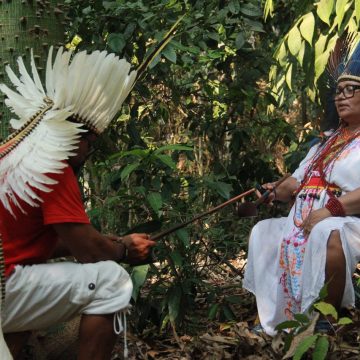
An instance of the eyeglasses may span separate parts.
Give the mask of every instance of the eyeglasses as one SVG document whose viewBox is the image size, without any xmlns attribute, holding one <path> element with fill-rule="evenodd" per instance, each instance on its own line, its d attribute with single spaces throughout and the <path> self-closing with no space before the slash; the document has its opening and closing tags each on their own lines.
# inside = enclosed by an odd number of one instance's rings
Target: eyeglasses
<svg viewBox="0 0 360 360">
<path fill-rule="evenodd" d="M 354 97 L 355 91 L 360 89 L 360 85 L 347 85 L 342 88 L 341 87 L 337 87 L 335 91 L 335 98 L 339 97 L 342 93 L 345 99 L 348 99 Z"/>
</svg>

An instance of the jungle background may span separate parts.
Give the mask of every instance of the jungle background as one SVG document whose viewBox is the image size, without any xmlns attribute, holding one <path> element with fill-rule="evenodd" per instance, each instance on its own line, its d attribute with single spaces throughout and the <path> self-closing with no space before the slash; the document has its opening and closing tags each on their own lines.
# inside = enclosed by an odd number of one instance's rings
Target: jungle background
<svg viewBox="0 0 360 360">
<path fill-rule="evenodd" d="M 26 55 L 33 46 L 41 73 L 49 44 L 65 45 L 75 51 L 105 49 L 127 59 L 136 69 L 176 21 L 182 18 L 174 37 L 136 85 L 110 129 L 98 141 L 97 150 L 87 162 L 81 177 L 86 204 L 93 223 L 102 232 L 125 234 L 133 231 L 154 233 L 188 219 L 252 187 L 278 178 L 294 169 L 321 131 L 332 127 L 332 120 L 324 114 L 324 100 L 326 96 L 326 60 L 337 38 L 345 31 L 357 31 L 360 19 L 360 0 L 285 1 L 279 0 L 117 0 L 13 1 L 1 1 L 0 8 L 1 57 L 0 80 L 6 81 L 4 66 L 14 63 L 19 54 Z M 358 331 L 359 316 L 356 310 L 341 319 L 333 337 L 314 333 L 313 322 L 300 313 L 294 322 L 286 326 L 299 332 L 272 338 L 254 334 L 249 330 L 257 322 L 254 298 L 240 287 L 245 263 L 249 230 L 259 219 L 286 214 L 287 206 L 276 204 L 272 207 L 261 206 L 257 218 L 238 218 L 235 206 L 231 206 L 158 241 L 154 263 L 128 268 L 134 282 L 133 306 L 129 320 L 129 359 L 280 359 L 286 354 L 287 358 L 359 358 Z M 25 358 L 46 359 L 70 359 L 76 346 L 75 323 L 36 334 L 26 350 Z M 1 137 L 7 136 L 9 114 L 2 103 Z M 320 301 L 313 309 L 325 313 L 335 311 L 322 302 L 320 293 Z M 120 338 L 113 359 L 122 358 L 123 344 Z"/>
</svg>

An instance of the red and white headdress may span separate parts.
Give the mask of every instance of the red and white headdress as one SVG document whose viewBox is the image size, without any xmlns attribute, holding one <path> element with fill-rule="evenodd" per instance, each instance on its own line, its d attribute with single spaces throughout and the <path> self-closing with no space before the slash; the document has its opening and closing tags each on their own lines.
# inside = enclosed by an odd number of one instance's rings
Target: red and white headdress
<svg viewBox="0 0 360 360">
<path fill-rule="evenodd" d="M 0 89 L 7 97 L 5 103 L 18 118 L 10 121 L 11 126 L 16 130 L 7 139 L 0 144 L 0 200 L 9 211 L 11 211 L 10 201 L 19 207 L 18 197 L 32 206 L 37 206 L 41 199 L 34 189 L 50 191 L 49 186 L 55 182 L 45 174 L 61 172 L 65 165 L 64 161 L 73 155 L 82 132 L 87 131 L 84 127 L 99 134 L 104 131 L 121 107 L 132 87 L 136 78 L 136 71 L 130 72 L 130 63 L 104 51 L 95 51 L 89 54 L 84 51 L 73 55 L 72 52 L 59 49 L 53 62 L 53 49 L 50 47 L 46 70 L 45 88 L 43 86 L 35 66 L 33 54 L 31 54 L 31 75 L 27 72 L 22 57 L 18 58 L 20 77 L 16 76 L 9 66 L 5 70 L 15 89 L 14 91 L 4 84 L 0 84 Z"/>
</svg>

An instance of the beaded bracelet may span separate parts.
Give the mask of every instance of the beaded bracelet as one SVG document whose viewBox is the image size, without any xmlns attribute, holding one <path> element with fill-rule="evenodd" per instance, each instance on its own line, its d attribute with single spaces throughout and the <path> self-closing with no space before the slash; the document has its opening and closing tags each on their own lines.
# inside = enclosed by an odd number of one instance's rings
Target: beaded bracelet
<svg viewBox="0 0 360 360">
<path fill-rule="evenodd" d="M 343 206 L 341 202 L 335 197 L 330 197 L 328 201 L 325 206 L 326 209 L 328 209 L 332 216 L 337 217 L 342 217 L 346 216 L 344 207 Z"/>
</svg>

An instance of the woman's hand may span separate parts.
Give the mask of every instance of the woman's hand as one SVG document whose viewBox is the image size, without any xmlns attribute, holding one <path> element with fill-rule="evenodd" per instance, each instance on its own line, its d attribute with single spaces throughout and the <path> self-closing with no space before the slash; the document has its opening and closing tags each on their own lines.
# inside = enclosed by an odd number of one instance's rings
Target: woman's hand
<svg viewBox="0 0 360 360">
<path fill-rule="evenodd" d="M 304 235 L 308 236 L 312 230 L 315 225 L 326 218 L 331 217 L 331 215 L 330 211 L 326 208 L 320 208 L 318 209 L 310 212 L 306 219 L 302 222 L 301 228 L 303 229 Z"/>
<path fill-rule="evenodd" d="M 270 182 L 272 183 L 266 183 L 260 186 L 266 191 L 270 191 L 270 192 L 266 198 L 263 203 L 267 204 L 270 206 L 272 206 L 274 201 L 276 197 L 276 193 L 274 190 L 276 186 L 276 183 L 274 182 Z M 256 193 L 257 197 L 260 199 L 264 192 L 260 192 L 257 188 Z"/>
</svg>

